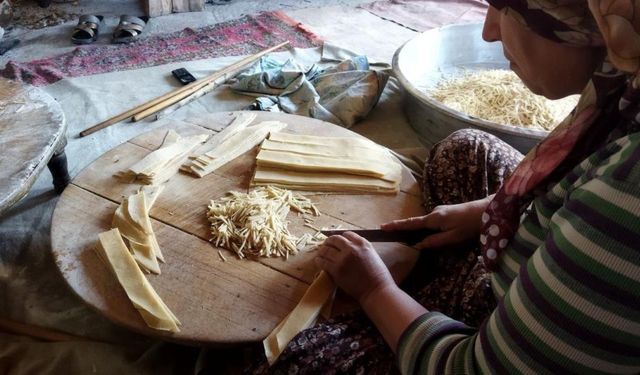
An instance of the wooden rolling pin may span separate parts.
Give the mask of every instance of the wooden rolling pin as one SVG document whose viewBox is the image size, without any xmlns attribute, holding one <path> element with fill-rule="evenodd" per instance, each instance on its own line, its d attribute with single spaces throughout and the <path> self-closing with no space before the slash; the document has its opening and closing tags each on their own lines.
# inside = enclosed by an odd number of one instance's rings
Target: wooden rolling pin
<svg viewBox="0 0 640 375">
<path fill-rule="evenodd" d="M 215 81 L 221 79 L 225 81 L 238 73 L 248 65 L 258 60 L 263 56 L 290 43 L 286 41 L 277 45 L 245 58 L 222 69 L 212 74 L 180 88 L 174 90 L 106 120 L 79 133 L 79 137 L 83 137 L 131 117 L 135 121 L 141 120 L 151 115 L 180 101 L 197 92 L 202 88 Z"/>
</svg>

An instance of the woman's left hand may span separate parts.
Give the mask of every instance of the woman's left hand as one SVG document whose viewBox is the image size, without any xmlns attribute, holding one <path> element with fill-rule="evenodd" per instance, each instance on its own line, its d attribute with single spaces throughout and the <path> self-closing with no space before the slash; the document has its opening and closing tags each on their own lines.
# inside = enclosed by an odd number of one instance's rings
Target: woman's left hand
<svg viewBox="0 0 640 375">
<path fill-rule="evenodd" d="M 346 232 L 341 235 L 335 235 L 326 239 L 320 247 L 318 256 L 315 258 L 316 264 L 331 276 L 336 285 L 361 303 L 373 292 L 381 288 L 396 285 L 388 269 L 369 241 L 352 232 Z"/>
</svg>

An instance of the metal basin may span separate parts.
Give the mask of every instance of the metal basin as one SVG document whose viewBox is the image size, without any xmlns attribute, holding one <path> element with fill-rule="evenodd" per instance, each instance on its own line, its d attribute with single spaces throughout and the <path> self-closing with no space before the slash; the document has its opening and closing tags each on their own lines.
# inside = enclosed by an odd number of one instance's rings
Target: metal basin
<svg viewBox="0 0 640 375">
<path fill-rule="evenodd" d="M 456 130 L 467 128 L 475 128 L 494 134 L 524 154 L 546 136 L 549 132 L 542 130 L 528 129 L 506 124 L 499 124 L 475 118 L 450 108 L 431 98 L 428 94 L 442 78 L 459 75 L 465 71 L 493 69 L 509 69 L 509 65 L 503 54 L 501 43 L 487 43 L 482 40 L 482 23 L 451 25 L 425 32 L 407 42 L 395 52 L 392 62 L 394 73 L 401 85 L 406 91 L 404 109 L 410 123 L 419 135 L 421 142 L 430 147 Z"/>
</svg>

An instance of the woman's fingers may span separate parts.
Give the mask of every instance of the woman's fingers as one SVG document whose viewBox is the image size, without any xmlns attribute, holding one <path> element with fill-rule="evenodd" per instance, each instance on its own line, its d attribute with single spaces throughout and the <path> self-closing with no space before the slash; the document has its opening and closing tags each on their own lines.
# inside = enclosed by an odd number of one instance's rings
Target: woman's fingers
<svg viewBox="0 0 640 375">
<path fill-rule="evenodd" d="M 426 228 L 439 230 L 443 229 L 443 221 L 447 215 L 441 210 L 437 208 L 427 215 L 396 220 L 381 225 L 381 229 L 386 230 L 410 230 Z"/>
<path fill-rule="evenodd" d="M 349 242 L 345 237 L 338 235 L 327 237 L 327 239 L 319 246 L 318 254 L 316 257 L 316 264 L 320 267 L 324 269 L 332 267 L 336 267 L 337 263 L 339 263 L 339 258 L 344 250 L 348 250 Z"/>
<path fill-rule="evenodd" d="M 324 270 L 331 272 L 334 270 L 338 261 L 337 257 L 341 250 L 323 243 L 319 248 L 318 253 L 314 260 L 317 266 Z"/>
<path fill-rule="evenodd" d="M 427 215 L 423 216 L 413 217 L 412 218 L 395 220 L 381 225 L 381 229 L 386 230 L 407 230 L 425 228 L 425 222 Z"/>
<path fill-rule="evenodd" d="M 349 231 L 342 233 L 342 236 L 351 242 L 355 244 L 362 244 L 366 241 L 364 238 L 357 234 L 353 232 Z"/>
<path fill-rule="evenodd" d="M 338 270 L 346 257 L 353 251 L 367 242 L 365 239 L 353 232 L 346 231 L 341 235 L 336 235 L 328 237 L 320 246 L 315 262 L 321 268 L 331 273 Z"/>
<path fill-rule="evenodd" d="M 314 260 L 315 264 L 321 269 L 326 270 L 328 270 L 327 269 L 329 265 L 329 261 L 324 257 L 320 255 L 319 255 L 314 258 Z"/>
<path fill-rule="evenodd" d="M 347 249 L 350 244 L 350 240 L 344 235 L 349 232 L 346 232 L 341 235 L 334 235 L 329 237 L 324 241 L 323 245 L 330 246 L 335 248 L 339 250 L 346 249 Z M 351 233 L 354 234 L 355 236 L 355 233 Z"/>
</svg>

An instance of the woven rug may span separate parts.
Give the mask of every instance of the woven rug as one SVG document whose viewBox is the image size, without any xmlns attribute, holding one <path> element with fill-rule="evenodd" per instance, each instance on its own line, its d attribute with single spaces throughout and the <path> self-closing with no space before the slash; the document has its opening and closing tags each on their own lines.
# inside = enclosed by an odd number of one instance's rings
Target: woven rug
<svg viewBox="0 0 640 375">
<path fill-rule="evenodd" d="M 252 54 L 288 40 L 293 47 L 308 48 L 321 45 L 321 39 L 281 12 L 266 12 L 198 29 L 186 28 L 182 31 L 145 38 L 126 45 L 88 46 L 79 47 L 70 52 L 53 57 L 25 62 L 16 62 L 10 61 L 0 73 L 4 77 L 36 85 L 47 85 L 67 77 L 74 77 L 141 68 L 175 62 L 229 56 L 238 56 Z"/>
<path fill-rule="evenodd" d="M 416 31 L 421 32 L 448 24 L 459 23 L 479 22 L 483 21 L 489 4 L 482 0 L 386 0 L 361 5 L 358 7 L 364 9 L 377 16 L 396 23 Z"/>
</svg>

